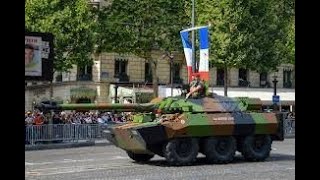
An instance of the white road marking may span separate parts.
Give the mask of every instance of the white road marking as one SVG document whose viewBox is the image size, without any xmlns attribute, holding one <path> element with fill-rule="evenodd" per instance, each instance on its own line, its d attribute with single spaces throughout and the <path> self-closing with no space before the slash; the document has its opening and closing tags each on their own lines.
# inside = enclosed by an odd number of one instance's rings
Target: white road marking
<svg viewBox="0 0 320 180">
<path fill-rule="evenodd" d="M 82 162 L 97 161 L 96 159 L 84 159 L 80 160 L 66 159 L 61 160 L 63 161 L 58 161 L 42 162 L 25 162 L 25 166 L 29 166 L 42 165 L 54 164 L 65 163 L 69 163 Z M 111 158 L 106 159 L 109 160 L 113 160 L 124 159 L 128 159 L 128 157 L 122 156 L 115 156 Z"/>
<path fill-rule="evenodd" d="M 61 161 L 42 162 L 35 162 L 33 163 L 29 162 L 25 162 L 25 166 L 41 165 L 50 164 L 66 163 L 75 162 L 83 162 L 94 161 L 94 159 L 90 159 L 76 160 L 69 159 L 65 159 Z"/>
<path fill-rule="evenodd" d="M 112 158 L 110 159 L 128 159 L 128 157 L 120 156 L 116 156 Z"/>
<path fill-rule="evenodd" d="M 91 171 L 102 170 L 102 169 L 106 170 L 117 169 L 121 168 L 121 169 L 125 168 L 136 167 L 142 166 L 143 165 L 131 164 L 123 164 L 117 163 L 119 164 L 106 164 L 102 166 L 93 165 L 81 166 L 68 167 L 54 168 L 50 168 L 36 169 L 25 172 L 26 175 L 33 176 L 40 176 L 53 175 L 71 173 L 75 173 Z"/>
</svg>

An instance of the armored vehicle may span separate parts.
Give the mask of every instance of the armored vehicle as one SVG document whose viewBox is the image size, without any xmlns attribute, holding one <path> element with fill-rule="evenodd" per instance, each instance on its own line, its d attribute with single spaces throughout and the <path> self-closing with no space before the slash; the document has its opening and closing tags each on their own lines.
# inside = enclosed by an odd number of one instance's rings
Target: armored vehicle
<svg viewBox="0 0 320 180">
<path fill-rule="evenodd" d="M 262 161 L 269 157 L 273 141 L 280 141 L 284 140 L 283 123 L 284 116 L 280 113 L 262 111 L 262 103 L 260 99 L 248 98 L 230 98 L 221 96 L 215 95 L 192 99 L 187 99 L 183 96 L 158 99 L 146 104 L 101 104 L 95 105 L 89 104 L 71 104 L 53 105 L 43 104 L 37 108 L 51 109 L 88 109 L 115 110 L 131 112 L 125 124 L 117 124 L 108 128 L 104 132 L 110 142 L 127 152 L 128 156 L 132 159 L 138 162 L 145 162 L 157 155 L 164 157 L 169 165 L 180 166 L 193 164 L 196 160 L 198 153 L 202 153 L 208 163 L 229 163 L 233 161 L 236 151 L 240 152 L 247 161 Z"/>
<path fill-rule="evenodd" d="M 166 98 L 154 105 L 155 112 L 151 113 L 138 113 L 133 115 L 131 121 L 123 125 L 119 125 L 112 127 L 105 131 L 109 140 L 118 147 L 126 151 L 131 159 L 138 161 L 148 161 L 156 154 L 165 158 L 170 165 L 189 165 L 196 161 L 196 158 L 199 152 L 204 154 L 208 163 L 228 163 L 232 161 L 237 150 L 249 161 L 263 161 L 270 155 L 272 140 L 284 140 L 283 129 L 283 115 L 279 113 L 265 113 L 261 112 L 262 103 L 259 99 L 241 98 L 236 98 L 232 99 L 218 96 L 195 99 L 188 99 L 187 101 L 182 97 L 174 97 Z"/>
</svg>

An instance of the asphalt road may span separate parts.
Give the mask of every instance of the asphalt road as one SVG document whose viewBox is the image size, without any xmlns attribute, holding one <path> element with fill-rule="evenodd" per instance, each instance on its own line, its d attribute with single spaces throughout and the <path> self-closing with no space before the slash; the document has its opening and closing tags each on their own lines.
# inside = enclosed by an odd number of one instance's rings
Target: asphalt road
<svg viewBox="0 0 320 180">
<path fill-rule="evenodd" d="M 202 155 L 199 155 L 198 159 L 195 165 L 191 166 L 177 167 L 168 167 L 163 157 L 156 156 L 147 164 L 140 164 L 136 163 L 129 158 L 124 151 L 111 145 L 49 150 L 25 151 L 25 179 L 58 180 L 64 179 L 69 180 L 76 179 L 85 180 L 119 179 L 137 180 L 144 179 L 148 180 L 157 179 L 194 179 L 198 180 L 207 179 L 212 179 L 263 180 L 279 179 L 283 180 L 295 179 L 295 139 L 287 139 L 282 142 L 273 142 L 273 148 L 271 152 L 271 156 L 264 162 L 246 162 L 238 153 L 233 163 L 222 165 L 210 165 L 206 164 Z"/>
</svg>

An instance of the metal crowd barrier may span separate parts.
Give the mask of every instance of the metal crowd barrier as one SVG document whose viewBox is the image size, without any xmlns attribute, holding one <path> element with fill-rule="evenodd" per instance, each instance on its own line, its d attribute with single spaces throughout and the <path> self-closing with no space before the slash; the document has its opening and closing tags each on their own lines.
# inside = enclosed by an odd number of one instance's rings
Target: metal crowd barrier
<svg viewBox="0 0 320 180">
<path fill-rule="evenodd" d="M 284 119 L 284 127 L 283 125 L 284 129 L 284 134 L 285 138 L 288 137 L 294 137 L 295 135 L 295 118 L 286 118 L 288 119 Z"/>
<path fill-rule="evenodd" d="M 101 124 L 52 124 L 48 125 L 31 125 L 25 127 L 25 144 L 29 144 L 34 145 L 39 143 L 52 142 L 77 142 L 83 140 L 92 141 L 104 138 L 102 131 L 108 126 Z M 291 137 L 295 135 L 295 119 L 289 118 L 291 119 L 284 119 L 284 137 Z"/>
<path fill-rule="evenodd" d="M 40 143 L 51 142 L 77 142 L 81 140 L 93 141 L 94 140 L 103 138 L 102 132 L 103 130 L 107 125 L 95 124 L 48 124 L 44 125 L 34 125 L 26 126 L 25 129 L 25 144 L 30 144 L 32 145 Z"/>
</svg>

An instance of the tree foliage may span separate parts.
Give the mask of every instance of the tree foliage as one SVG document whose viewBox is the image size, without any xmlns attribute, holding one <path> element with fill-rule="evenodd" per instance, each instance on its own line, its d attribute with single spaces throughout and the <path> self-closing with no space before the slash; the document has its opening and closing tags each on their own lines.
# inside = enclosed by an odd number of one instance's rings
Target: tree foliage
<svg viewBox="0 0 320 180">
<path fill-rule="evenodd" d="M 188 21 L 184 8 L 184 1 L 180 0 L 175 1 L 159 0 L 117 0 L 100 12 L 99 17 L 99 45 L 98 50 L 101 52 L 106 52 L 131 53 L 150 61 L 152 65 L 153 83 L 157 85 L 156 69 L 157 61 L 152 58 L 151 53 L 155 50 L 161 50 L 170 51 L 177 50 L 181 52 L 183 51 L 179 31 L 185 27 Z M 154 89 L 156 93 L 157 89 L 154 85 L 155 89 Z"/>
<path fill-rule="evenodd" d="M 93 51 L 95 42 L 94 32 L 95 28 L 95 17 L 91 10 L 87 0 L 26 0 L 25 7 L 25 26 L 27 31 L 38 32 L 49 32 L 54 34 L 54 46 L 55 54 L 54 69 L 60 71 L 66 71 L 73 67 L 71 66 L 74 64 L 82 66 L 92 63 L 91 55 Z"/>
<path fill-rule="evenodd" d="M 91 10 L 87 0 L 26 0 L 25 7 L 26 31 L 51 32 L 55 37 L 55 69 L 59 71 L 67 71 L 74 63 L 81 66 L 92 63 L 91 56 L 97 44 L 97 52 L 108 52 L 131 53 L 147 59 L 153 63 L 153 72 L 155 80 L 156 60 L 151 59 L 152 50 L 178 51 L 182 52 L 183 48 L 181 42 L 179 31 L 190 26 L 191 14 L 191 1 L 178 0 L 174 1 L 160 0 L 120 0 L 114 1 L 107 7 L 96 13 Z M 295 27 L 294 23 L 295 11 L 295 4 L 293 0 L 269 0 L 265 1 L 257 0 L 196 0 L 196 26 L 210 24 L 210 60 L 216 65 L 226 65 L 230 67 L 244 67 L 259 71 L 269 71 L 274 69 L 282 63 L 294 63 L 295 45 Z"/>
<path fill-rule="evenodd" d="M 189 22 L 184 11 L 184 1 L 180 0 L 176 1 L 156 0 L 139 0 L 134 1 L 130 0 L 116 0 L 112 4 L 101 11 L 99 15 L 100 31 L 99 36 L 100 42 L 98 42 L 100 51 L 126 52 L 133 53 L 141 57 L 155 49 L 168 50 L 181 50 L 181 42 L 179 32 Z"/>
<path fill-rule="evenodd" d="M 294 25 L 292 21 L 294 14 L 294 2 L 287 0 L 270 0 L 266 1 L 252 0 L 221 0 L 217 1 L 203 0 L 196 4 L 198 25 L 211 24 L 210 29 L 210 58 L 216 65 L 225 64 L 229 67 L 243 67 L 259 71 L 271 71 L 284 62 L 294 62 L 294 37 Z"/>
</svg>

